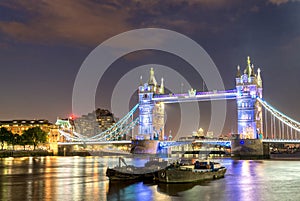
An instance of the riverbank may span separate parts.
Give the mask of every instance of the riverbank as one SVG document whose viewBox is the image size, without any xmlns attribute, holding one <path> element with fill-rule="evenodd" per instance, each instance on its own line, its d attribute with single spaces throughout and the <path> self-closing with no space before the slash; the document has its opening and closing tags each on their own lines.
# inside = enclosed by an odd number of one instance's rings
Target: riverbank
<svg viewBox="0 0 300 201">
<path fill-rule="evenodd" d="M 16 151 L 10 150 L 2 150 L 4 151 L 0 151 L 0 158 L 13 157 L 20 157 L 37 156 L 53 156 L 53 152 L 46 151 L 42 150 L 14 150 Z"/>
<path fill-rule="evenodd" d="M 54 156 L 53 152 L 46 151 L 42 150 L 34 150 L 36 151 L 30 150 L 14 150 L 16 151 L 8 150 L 3 150 L 5 151 L 0 151 L 0 158 L 15 157 L 19 157 L 40 156 Z M 248 157 L 250 158 L 242 157 L 244 158 L 225 156 L 221 157 L 215 156 L 211 157 L 215 159 L 220 158 L 230 158 L 240 160 L 264 160 L 268 159 L 273 160 L 300 160 L 300 152 L 296 152 L 298 153 L 289 154 L 283 153 L 285 154 L 270 154 L 270 158 L 262 158 Z M 72 152 L 58 152 L 57 156 L 92 156 L 90 155 L 97 156 L 108 156 L 115 155 L 115 153 L 98 152 L 78 151 L 74 151 Z"/>
<path fill-rule="evenodd" d="M 86 151 L 60 151 L 56 154 L 59 156 L 91 156 L 90 152 Z"/>
<path fill-rule="evenodd" d="M 300 160 L 300 152 L 295 152 L 297 153 L 282 153 L 270 154 L 270 159 L 275 160 Z"/>
</svg>

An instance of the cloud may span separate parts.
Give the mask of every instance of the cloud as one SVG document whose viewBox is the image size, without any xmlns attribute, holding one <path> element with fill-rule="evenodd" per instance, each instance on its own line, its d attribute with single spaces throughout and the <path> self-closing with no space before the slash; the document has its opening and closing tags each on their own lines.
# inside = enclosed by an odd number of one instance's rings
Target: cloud
<svg viewBox="0 0 300 201">
<path fill-rule="evenodd" d="M 288 39 L 285 43 L 281 45 L 280 49 L 284 52 L 295 52 L 295 49 L 298 53 L 299 52 L 300 42 L 300 36 L 295 36 L 297 37 L 292 37 L 288 38 Z"/>
<path fill-rule="evenodd" d="M 300 2 L 300 0 L 269 0 L 269 2 L 277 5 L 284 4 L 290 2 Z"/>
<path fill-rule="evenodd" d="M 4 42 L 0 42 L 0 48 L 6 48 L 10 46 L 8 44 Z"/>
<path fill-rule="evenodd" d="M 248 12 L 258 12 L 262 9 L 261 5 L 249 5 L 237 0 L 153 0 L 149 1 L 141 0 L 133 0 L 129 1 L 121 0 L 109 0 L 105 1 L 87 0 L 33 0 L 19 1 L 1 0 L 0 6 L 12 11 L 8 20 L 0 19 L 0 33 L 13 42 L 20 42 L 34 44 L 69 44 L 93 46 L 97 45 L 103 41 L 117 34 L 137 28 L 146 28 L 153 27 L 170 29 L 187 35 L 208 36 L 211 34 L 223 34 L 231 25 L 239 20 Z M 287 0 L 266 0 L 277 5 L 289 1 Z M 135 42 L 134 38 L 131 42 Z"/>
<path fill-rule="evenodd" d="M 128 13 L 117 8 L 118 4 L 97 4 L 90 1 L 81 0 L 77 1 L 67 0 L 62 1 L 58 0 L 44 1 L 32 0 L 11 3 L 7 1 L 0 3 L 1 5 L 11 9 L 18 15 L 18 12 L 23 12 L 27 13 L 27 19 L 20 21 L 4 21 L 0 22 L 0 31 L 17 41 L 26 42 L 49 44 L 54 41 L 59 42 L 73 42 L 75 41 L 80 44 L 96 44 L 113 35 L 127 30 L 131 28 L 129 24 L 126 21 Z"/>
</svg>

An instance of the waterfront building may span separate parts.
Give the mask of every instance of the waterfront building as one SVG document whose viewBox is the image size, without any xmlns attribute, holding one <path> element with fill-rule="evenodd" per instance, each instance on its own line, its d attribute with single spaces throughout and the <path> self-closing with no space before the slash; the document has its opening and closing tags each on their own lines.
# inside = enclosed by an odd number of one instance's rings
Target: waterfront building
<svg viewBox="0 0 300 201">
<path fill-rule="evenodd" d="M 62 118 L 57 117 L 56 123 L 55 124 L 58 128 L 68 132 L 72 135 L 73 135 L 74 125 L 73 117 L 65 118 L 62 119 Z M 67 141 L 65 137 L 62 135 L 61 134 L 58 141 L 61 142 L 65 142 Z"/>
<path fill-rule="evenodd" d="M 49 122 L 48 120 L 41 119 L 39 120 L 14 120 L 0 121 L 0 128 L 4 127 L 5 128 L 9 131 L 10 131 L 14 134 L 17 134 L 22 135 L 24 131 L 28 130 L 29 128 L 38 127 L 39 127 L 48 134 L 48 142 L 51 143 L 57 143 L 59 140 L 60 136 L 58 130 L 58 126 Z"/>
</svg>

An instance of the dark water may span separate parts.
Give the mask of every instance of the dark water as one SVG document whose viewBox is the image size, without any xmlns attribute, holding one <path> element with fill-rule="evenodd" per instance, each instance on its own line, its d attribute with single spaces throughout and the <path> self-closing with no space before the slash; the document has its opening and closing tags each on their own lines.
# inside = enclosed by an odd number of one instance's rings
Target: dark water
<svg viewBox="0 0 300 201">
<path fill-rule="evenodd" d="M 124 182 L 110 183 L 105 176 L 105 170 L 104 164 L 112 166 L 117 164 L 118 158 L 106 157 L 107 158 L 93 157 L 41 157 L 36 160 L 32 158 L 12 158 L 0 159 L 0 200 L 99 200 L 103 201 L 108 200 L 161 200 L 165 201 L 172 200 L 201 200 L 214 201 L 225 200 L 258 201 L 265 200 L 269 201 L 278 200 L 300 200 L 300 161 L 236 161 L 229 159 L 220 160 L 228 169 L 225 178 L 221 179 L 194 184 L 157 184 L 140 182 L 136 183 Z M 139 164 L 143 162 L 136 159 L 133 161 L 129 161 L 129 163 Z"/>
</svg>

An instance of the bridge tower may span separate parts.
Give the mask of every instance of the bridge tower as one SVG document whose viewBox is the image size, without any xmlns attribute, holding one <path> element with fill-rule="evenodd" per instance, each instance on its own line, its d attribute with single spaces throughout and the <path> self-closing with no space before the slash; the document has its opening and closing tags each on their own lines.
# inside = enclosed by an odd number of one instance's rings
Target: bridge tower
<svg viewBox="0 0 300 201">
<path fill-rule="evenodd" d="M 256 100 L 257 96 L 262 98 L 262 81 L 259 67 L 256 74 L 255 72 L 253 63 L 251 66 L 250 56 L 247 59 L 247 65 L 243 73 L 242 73 L 239 65 L 237 68 L 236 82 L 237 96 L 237 101 L 238 123 L 238 132 L 241 136 L 241 138 L 246 139 L 256 139 L 263 136 L 261 136 L 263 130 L 262 113 L 262 107 L 260 103 Z"/>
<path fill-rule="evenodd" d="M 164 88 L 163 77 L 161 80 L 161 85 L 158 85 L 154 75 L 154 70 L 152 67 L 150 70 L 150 75 L 149 79 L 147 83 L 143 83 L 141 76 L 140 80 L 140 84 L 138 89 L 139 105 L 139 128 L 138 135 L 134 136 L 136 140 L 164 140 L 164 103 L 156 102 L 153 99 L 155 94 L 164 94 Z"/>
</svg>

